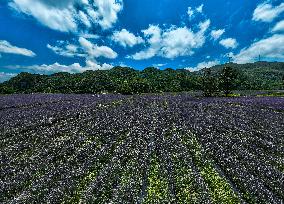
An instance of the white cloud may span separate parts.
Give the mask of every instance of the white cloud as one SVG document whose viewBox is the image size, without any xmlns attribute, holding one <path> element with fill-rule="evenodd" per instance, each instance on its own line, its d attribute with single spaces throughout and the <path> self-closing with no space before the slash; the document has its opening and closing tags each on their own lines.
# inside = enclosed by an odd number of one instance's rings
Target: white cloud
<svg viewBox="0 0 284 204">
<path fill-rule="evenodd" d="M 202 13 L 203 12 L 203 8 L 204 6 L 202 3 L 200 6 L 195 9 L 191 8 L 193 7 L 188 7 L 188 9 L 187 13 L 190 19 L 194 17 L 196 14 L 197 13 Z"/>
<path fill-rule="evenodd" d="M 93 20 L 98 21 L 99 25 L 104 29 L 107 29 L 112 27 L 112 23 L 113 24 L 117 21 L 118 17 L 118 13 L 123 9 L 123 4 L 122 0 L 94 0 L 94 5 L 95 5 L 97 9 L 95 12 L 96 12 L 98 17 L 94 18 L 93 19 Z"/>
<path fill-rule="evenodd" d="M 161 51 L 160 55 L 170 59 L 180 56 L 189 56 L 193 54 L 194 53 L 194 49 L 202 47 L 205 42 L 205 38 L 204 33 L 207 29 L 209 27 L 210 21 L 206 21 L 205 23 L 201 23 L 200 26 L 200 31 L 197 33 L 192 32 L 191 30 L 185 27 L 181 28 L 178 28 L 171 30 L 168 31 L 163 34 L 163 48 L 162 46 Z"/>
<path fill-rule="evenodd" d="M 119 65 L 121 67 L 131 67 L 127 65 L 124 63 L 124 62 L 120 62 Z"/>
<path fill-rule="evenodd" d="M 153 57 L 158 56 L 171 59 L 181 56 L 189 56 L 194 54 L 194 50 L 203 46 L 205 42 L 206 37 L 204 35 L 210 24 L 210 20 L 206 20 L 206 21 L 199 24 L 199 31 L 195 33 L 190 29 L 186 27 L 176 27 L 172 26 L 171 28 L 166 30 L 162 30 L 159 26 L 150 25 L 148 29 L 142 31 L 147 39 L 147 43 L 149 44 L 149 47 L 131 56 L 131 58 L 137 60 L 148 59 Z"/>
<path fill-rule="evenodd" d="M 55 53 L 62 56 L 69 57 L 83 57 L 87 59 L 93 59 L 101 57 L 112 59 L 116 58 L 118 54 L 110 48 L 106 46 L 99 46 L 86 39 L 87 38 L 80 37 L 78 41 L 78 45 L 71 44 L 67 42 L 58 41 L 56 46 L 53 46 L 49 44 L 46 46 Z"/>
<path fill-rule="evenodd" d="M 82 11 L 78 11 L 80 12 L 78 13 L 81 21 L 86 27 L 90 28 L 91 27 L 91 23 L 88 16 L 83 12 Z"/>
<path fill-rule="evenodd" d="M 200 40 L 194 41 L 194 33 L 190 30 L 185 27 L 181 28 L 177 28 L 167 31 L 163 34 L 163 47 L 161 48 L 160 55 L 164 56 L 167 58 L 174 58 L 178 56 L 183 56 L 190 55 L 194 54 L 191 48 L 195 47 L 199 47 L 203 43 Z"/>
<path fill-rule="evenodd" d="M 89 56 L 90 57 L 94 58 L 103 57 L 107 58 L 112 59 L 116 58 L 118 54 L 115 52 L 110 48 L 106 46 L 99 46 L 95 44 L 94 44 L 86 39 L 82 37 L 80 37 L 79 40 L 79 42 L 82 47 Z"/>
<path fill-rule="evenodd" d="M 226 29 L 220 29 L 218 30 L 213 30 L 211 31 L 211 35 L 212 39 L 217 40 L 224 34 L 225 30 Z"/>
<path fill-rule="evenodd" d="M 86 61 L 86 65 L 85 69 L 92 70 L 108 70 L 114 67 L 112 66 L 114 65 L 106 64 L 108 63 L 98 64 L 99 63 L 92 61 L 88 60 Z"/>
<path fill-rule="evenodd" d="M 187 70 L 192 71 L 196 71 L 200 70 L 204 68 L 209 68 L 214 66 L 220 64 L 220 61 L 216 60 L 212 61 L 207 61 L 206 63 L 206 61 L 198 63 L 196 67 L 192 67 L 184 68 Z"/>
<path fill-rule="evenodd" d="M 32 57 L 36 56 L 36 54 L 30 50 L 24 48 L 20 48 L 12 45 L 7 41 L 4 40 L 0 40 L 0 53 L 16 54 L 20 55 L 29 56 L 27 57 Z"/>
<path fill-rule="evenodd" d="M 275 6 L 274 6 L 266 2 L 265 2 L 261 4 L 257 6 L 257 7 L 254 11 L 253 15 L 253 19 L 254 21 L 271 22 L 281 14 L 284 10 L 284 3 L 279 4 L 281 5 Z"/>
<path fill-rule="evenodd" d="M 141 50 L 143 51 L 138 52 L 131 56 L 127 56 L 127 58 L 131 58 L 135 60 L 138 60 L 149 59 L 153 57 L 157 54 L 157 50 L 153 47 L 151 47 L 145 50 Z"/>
<path fill-rule="evenodd" d="M 48 43 L 47 48 L 49 48 L 51 50 L 55 53 L 62 56 L 69 57 L 76 57 L 74 56 L 82 57 L 86 57 L 86 54 L 80 51 L 78 46 L 71 44 L 62 45 L 57 46 L 53 46 L 49 44 Z"/>
<path fill-rule="evenodd" d="M 242 49 L 239 54 L 235 55 L 234 57 L 234 61 L 238 63 L 246 63 L 255 61 L 258 57 L 260 55 L 264 58 L 270 58 L 274 60 L 284 61 L 284 46 L 280 46 L 284 44 L 284 34 L 274 34 L 273 36 L 266 38 L 254 43 L 247 48 Z"/>
<path fill-rule="evenodd" d="M 51 0 L 12 0 L 9 5 L 18 11 L 34 17 L 36 19 L 42 24 L 52 29 L 57 30 L 63 32 L 77 32 L 80 24 L 82 24 L 89 28 L 94 24 L 97 24 L 101 26 L 101 28 L 106 29 L 111 28 L 113 24 L 117 21 L 118 17 L 118 13 L 122 10 L 123 6 L 122 0 L 95 0 L 91 3 L 86 0 L 57 0 L 59 1 Z M 79 8 L 84 7 L 84 10 Z"/>
<path fill-rule="evenodd" d="M 136 53 L 130 57 L 136 60 L 148 59 L 154 57 L 158 52 L 161 47 L 161 41 L 162 41 L 161 37 L 161 33 L 162 31 L 159 26 L 151 25 L 150 25 L 148 29 L 142 31 L 144 34 L 145 38 L 147 38 L 147 42 L 150 46 L 150 47 L 146 49 Z"/>
<path fill-rule="evenodd" d="M 196 10 L 197 12 L 202 13 L 203 11 L 204 4 L 201 4 Z"/>
<path fill-rule="evenodd" d="M 193 11 L 192 7 L 188 7 L 188 9 L 187 13 L 190 18 L 193 17 L 194 13 L 194 9 Z"/>
<path fill-rule="evenodd" d="M 237 47 L 238 45 L 237 41 L 235 40 L 237 39 L 230 38 L 226 38 L 228 39 L 224 39 L 220 41 L 220 44 L 226 48 L 228 49 L 231 48 L 233 49 Z"/>
<path fill-rule="evenodd" d="M 156 44 L 160 42 L 161 38 L 161 34 L 162 30 L 159 27 L 159 26 L 150 25 L 149 28 L 142 31 L 143 32 L 145 37 L 148 38 L 148 42 L 151 44 Z"/>
<path fill-rule="evenodd" d="M 272 32 L 280 32 L 284 31 L 284 20 L 283 20 L 279 22 L 274 26 L 274 29 L 273 27 Z"/>
<path fill-rule="evenodd" d="M 14 73 L 12 73 L 0 72 L 0 83 L 1 83 L 10 79 L 15 76 L 17 75 Z"/>
<path fill-rule="evenodd" d="M 84 33 L 79 36 L 87 39 L 99 39 L 100 37 L 101 36 L 94 34 Z"/>
<path fill-rule="evenodd" d="M 44 64 L 40 65 L 24 66 L 15 66 L 16 68 L 21 69 L 22 69 L 38 73 L 45 74 L 55 73 L 62 72 L 77 73 L 81 73 L 88 70 L 108 70 L 112 68 L 113 68 L 113 66 L 109 64 L 103 63 L 105 64 L 98 64 L 97 62 L 88 60 L 86 62 L 86 66 L 82 66 L 78 63 L 76 63 L 69 65 L 63 65 L 56 62 L 56 63 L 49 65 Z"/>
<path fill-rule="evenodd" d="M 51 5 L 46 2 L 42 1 L 26 0 L 13 0 L 13 3 L 9 4 L 18 11 L 32 16 L 44 25 L 52 29 L 62 31 L 62 32 L 73 31 L 75 32 L 77 29 L 76 18 L 75 20 L 76 13 L 75 8 L 74 10 L 73 5 L 74 4 L 69 1 L 64 1 L 65 3 L 64 7 L 62 4 L 58 5 L 54 3 L 55 5 L 51 4 Z"/>
<path fill-rule="evenodd" d="M 62 56 L 69 57 L 81 57 L 85 58 L 86 62 L 86 66 L 82 67 L 77 63 L 68 66 L 64 65 L 61 65 L 57 63 L 50 65 L 36 65 L 25 68 L 36 71 L 45 71 L 45 73 L 50 72 L 59 72 L 61 71 L 74 73 L 77 72 L 82 72 L 88 70 L 96 70 L 109 69 L 114 66 L 104 63 L 105 64 L 97 64 L 96 58 L 102 57 L 106 58 L 113 59 L 117 57 L 117 53 L 110 48 L 106 46 L 99 46 L 80 36 L 79 40 L 78 45 L 71 44 L 67 42 L 61 41 L 57 41 L 58 46 L 53 46 L 48 44 L 47 47 L 55 53 Z"/>
<path fill-rule="evenodd" d="M 198 63 L 197 68 L 200 69 L 207 67 L 206 68 L 212 67 L 216 65 L 220 64 L 220 61 L 216 60 L 212 61 Z"/>
<path fill-rule="evenodd" d="M 162 67 L 168 64 L 158 63 L 160 64 L 153 64 L 153 67 Z"/>
<path fill-rule="evenodd" d="M 128 47 L 126 46 L 132 47 L 138 44 L 140 44 L 144 42 L 144 40 L 139 36 L 136 37 L 133 33 L 131 33 L 125 29 L 120 30 L 122 31 L 115 31 L 111 38 L 112 38 L 113 41 L 118 43 L 124 47 Z"/>
<path fill-rule="evenodd" d="M 42 64 L 44 65 L 36 65 L 25 67 L 25 69 L 33 70 L 33 71 L 41 73 L 47 73 L 64 72 L 68 72 L 73 73 L 80 72 L 82 68 L 80 64 L 79 63 L 75 63 L 70 65 L 62 65 L 58 63 L 55 63 L 51 65 Z"/>
</svg>

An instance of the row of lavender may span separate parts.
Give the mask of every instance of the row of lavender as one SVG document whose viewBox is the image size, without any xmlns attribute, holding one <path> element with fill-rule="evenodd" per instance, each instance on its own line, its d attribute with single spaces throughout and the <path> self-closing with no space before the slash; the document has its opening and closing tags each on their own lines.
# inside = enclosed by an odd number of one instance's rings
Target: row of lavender
<svg viewBox="0 0 284 204">
<path fill-rule="evenodd" d="M 82 115 L 90 110 L 97 105 L 110 103 L 113 101 L 118 101 L 122 100 L 127 97 L 120 95 L 65 95 L 59 94 L 55 95 L 47 94 L 36 94 L 32 95 L 16 95 L 0 96 L 0 119 L 1 123 L 0 130 L 0 139 L 2 134 L 6 134 L 8 132 L 16 132 L 23 131 L 26 129 L 33 129 L 39 126 L 49 125 L 59 120 L 84 117 Z"/>
<path fill-rule="evenodd" d="M 158 203 L 283 203 L 284 151 L 284 98 L 278 98 L 193 98 L 187 95 L 143 96 L 128 97 L 118 96 L 70 96 L 64 95 L 57 101 L 58 95 L 46 101 L 39 96 L 42 105 L 35 105 L 33 109 L 25 109 L 26 104 L 33 108 L 33 103 L 27 102 L 23 107 L 20 102 L 17 107 L 11 107 L 7 117 L 1 116 L 1 132 L 0 202 L 11 203 Z M 38 123 L 40 117 L 54 118 L 54 120 Z M 23 118 L 27 120 L 21 125 Z"/>
</svg>

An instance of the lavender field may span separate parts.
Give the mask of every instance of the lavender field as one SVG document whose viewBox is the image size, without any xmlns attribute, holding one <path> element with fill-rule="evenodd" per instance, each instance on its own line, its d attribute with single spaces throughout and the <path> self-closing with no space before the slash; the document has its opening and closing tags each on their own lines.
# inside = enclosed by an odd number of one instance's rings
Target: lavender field
<svg viewBox="0 0 284 204">
<path fill-rule="evenodd" d="M 175 95 L 156 95 L 134 96 L 110 95 L 53 95 L 36 94 L 32 95 L 20 95 L 0 96 L 0 203 L 217 203 L 284 203 L 284 98 L 278 97 L 197 98 L 185 94 Z"/>
</svg>

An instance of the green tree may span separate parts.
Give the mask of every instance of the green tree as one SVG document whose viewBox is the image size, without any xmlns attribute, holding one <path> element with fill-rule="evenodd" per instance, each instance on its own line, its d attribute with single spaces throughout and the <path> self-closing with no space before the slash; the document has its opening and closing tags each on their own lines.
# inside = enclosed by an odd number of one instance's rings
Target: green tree
<svg viewBox="0 0 284 204">
<path fill-rule="evenodd" d="M 216 78 L 214 77 L 210 68 L 206 68 L 204 69 L 203 70 L 202 83 L 202 87 L 203 95 L 207 97 L 210 97 L 214 95 L 217 91 L 217 85 Z"/>
<path fill-rule="evenodd" d="M 130 89 L 132 94 L 134 94 L 149 93 L 150 91 L 150 86 L 147 80 L 146 80 L 142 78 L 138 78 L 131 80 L 129 84 Z"/>
<path fill-rule="evenodd" d="M 238 75 L 236 71 L 236 70 L 229 66 L 225 66 L 221 71 L 219 79 L 219 87 L 224 93 L 227 96 L 232 93 L 236 86 L 236 80 Z"/>
<path fill-rule="evenodd" d="M 126 80 L 123 81 L 119 84 L 117 92 L 125 95 L 132 95 L 133 93 L 133 91 L 130 85 L 130 82 Z"/>
</svg>

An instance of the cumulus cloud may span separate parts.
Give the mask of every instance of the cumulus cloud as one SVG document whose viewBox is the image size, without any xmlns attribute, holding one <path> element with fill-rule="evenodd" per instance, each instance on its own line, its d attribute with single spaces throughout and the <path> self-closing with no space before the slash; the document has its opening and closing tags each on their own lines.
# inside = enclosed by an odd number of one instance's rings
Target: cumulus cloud
<svg viewBox="0 0 284 204">
<path fill-rule="evenodd" d="M 99 46 L 82 37 L 80 37 L 79 40 L 79 42 L 82 47 L 86 52 L 89 56 L 94 58 L 103 57 L 107 58 L 112 59 L 116 58 L 118 54 L 110 48 L 106 46 Z"/>
<path fill-rule="evenodd" d="M 124 47 L 132 47 L 138 44 L 140 44 L 144 42 L 144 41 L 140 36 L 136 36 L 132 33 L 131 33 L 125 29 L 120 30 L 122 31 L 115 31 L 111 38 L 113 41 L 119 44 Z"/>
<path fill-rule="evenodd" d="M 25 67 L 20 67 L 18 68 L 30 70 L 39 73 L 47 73 L 64 72 L 75 73 L 79 72 L 83 72 L 87 70 L 105 70 L 110 69 L 114 66 L 106 63 L 100 64 L 96 61 L 96 58 L 102 57 L 106 58 L 113 59 L 117 57 L 117 53 L 110 48 L 106 46 L 99 46 L 84 38 L 80 37 L 78 41 L 78 45 L 71 44 L 67 42 L 62 41 L 58 41 L 58 46 L 53 46 L 48 44 L 47 47 L 55 53 L 62 56 L 71 57 L 81 57 L 85 58 L 86 62 L 86 66 L 82 67 L 80 64 L 76 63 L 69 65 L 62 65 L 58 63 L 55 63 L 51 65 L 45 65 L 47 64 L 40 65 L 36 65 Z"/>
<path fill-rule="evenodd" d="M 34 17 L 36 19 L 42 24 L 52 29 L 57 30 L 63 32 L 78 32 L 79 25 L 83 24 L 87 28 L 91 27 L 92 23 L 100 25 L 102 29 L 106 29 L 111 28 L 113 24 L 117 21 L 118 17 L 118 13 L 122 10 L 123 6 L 122 0 L 94 0 L 92 3 L 86 0 L 60 0 L 56 1 L 52 0 L 12 0 L 9 5 L 18 11 Z M 84 10 L 79 8 L 83 8 L 84 6 Z"/>
<path fill-rule="evenodd" d="M 206 37 L 204 35 L 210 24 L 210 20 L 206 20 L 206 21 L 199 24 L 199 32 L 194 32 L 190 29 L 186 27 L 177 27 L 173 26 L 169 29 L 163 30 L 158 26 L 150 25 L 148 29 L 142 31 L 146 40 L 149 45 L 149 47 L 133 55 L 130 57 L 136 60 L 148 59 L 157 56 L 172 59 L 176 57 L 183 56 L 189 56 L 194 54 L 194 50 L 203 46 L 205 42 Z"/>
<path fill-rule="evenodd" d="M 237 47 L 238 45 L 237 41 L 235 40 L 237 39 L 231 38 L 226 38 L 228 39 L 224 39 L 220 41 L 220 44 L 226 48 L 228 49 L 231 48 L 233 49 Z"/>
<path fill-rule="evenodd" d="M 159 26 L 154 25 L 150 25 L 148 29 L 141 31 L 144 33 L 144 37 L 147 38 L 147 42 L 150 46 L 146 49 L 136 53 L 130 57 L 136 60 L 148 59 L 154 57 L 158 52 L 161 47 L 161 41 L 162 43 L 161 35 L 162 31 Z"/>
<path fill-rule="evenodd" d="M 112 27 L 112 24 L 116 22 L 118 18 L 118 14 L 123 8 L 123 4 L 122 0 L 94 0 L 94 4 L 93 5 L 98 9 L 94 12 L 98 13 L 96 15 L 92 12 L 90 13 L 93 13 L 91 16 L 94 17 L 93 20 L 98 22 L 104 30 Z"/>
<path fill-rule="evenodd" d="M 160 55 L 170 59 L 180 56 L 188 56 L 193 54 L 194 53 L 194 49 L 202 47 L 205 42 L 205 38 L 204 33 L 210 25 L 210 21 L 206 21 L 206 22 L 200 24 L 200 31 L 196 33 L 193 32 L 189 29 L 185 27 L 181 28 L 178 28 L 171 30 L 168 31 L 163 34 L 163 48 L 162 46 L 161 51 Z"/>
<path fill-rule="evenodd" d="M 274 60 L 284 61 L 284 46 L 279 46 L 284 44 L 284 35 L 282 34 L 274 34 L 273 36 L 263 39 L 254 43 L 248 47 L 241 50 L 240 53 L 234 56 L 234 61 L 238 63 L 246 63 L 255 61 L 256 58 L 260 55 L 265 58 L 270 58 Z"/>
<path fill-rule="evenodd" d="M 185 68 L 186 70 L 191 71 L 196 71 L 200 70 L 204 68 L 209 68 L 214 66 L 220 64 L 220 61 L 216 60 L 212 61 L 206 61 L 198 63 L 196 67 L 191 67 Z"/>
<path fill-rule="evenodd" d="M 271 22 L 281 14 L 284 10 L 284 3 L 281 3 L 281 4 L 277 6 L 273 6 L 273 5 L 266 2 L 265 2 L 261 4 L 257 6 L 257 7 L 254 11 L 253 15 L 253 19 L 254 21 Z"/>
<path fill-rule="evenodd" d="M 217 40 L 225 33 L 225 29 L 221 29 L 217 30 L 213 30 L 211 31 L 211 35 L 212 39 Z"/>
<path fill-rule="evenodd" d="M 0 72 L 0 83 L 1 83 L 10 79 L 15 76 L 17 75 L 14 73 L 12 73 Z"/>
<path fill-rule="evenodd" d="M 196 42 L 192 43 L 194 38 L 194 33 L 185 27 L 181 28 L 179 28 L 173 29 L 168 31 L 163 34 L 163 46 L 160 51 L 160 55 L 164 56 L 167 58 L 174 58 L 178 56 L 192 55 L 193 53 L 192 49 L 189 48 L 194 47 L 199 47 L 202 43 L 202 41 L 198 40 Z"/>
<path fill-rule="evenodd" d="M 20 48 L 12 45 L 7 41 L 3 40 L 0 40 L 0 53 L 4 53 L 13 54 L 22 55 L 30 57 L 32 57 L 36 56 L 36 54 L 30 50 L 24 48 Z"/>
<path fill-rule="evenodd" d="M 279 22 L 273 27 L 272 32 L 280 32 L 284 31 L 284 20 L 283 20 Z"/>
<path fill-rule="evenodd" d="M 87 38 L 80 37 L 78 41 L 78 45 L 71 44 L 67 42 L 63 42 L 59 41 L 57 46 L 53 46 L 49 44 L 46 46 L 55 53 L 62 56 L 69 57 L 83 57 L 87 59 L 93 59 L 101 57 L 112 59 L 116 58 L 118 54 L 110 48 L 106 46 L 99 46 L 86 39 Z"/>
<path fill-rule="evenodd" d="M 55 4 L 55 1 L 49 1 L 43 2 L 45 1 L 23 0 L 13 0 L 13 2 L 9 5 L 18 11 L 34 17 L 36 19 L 41 23 L 46 26 L 52 29 L 57 30 L 64 32 L 71 31 L 76 31 L 77 29 L 76 18 L 75 20 L 76 13 L 75 8 L 74 10 L 73 5 L 74 4 L 69 1 L 65 1 L 64 0 L 65 4 L 63 7 L 63 3 L 59 3 L 62 1 L 57 1 L 59 4 Z M 54 4 L 49 4 L 49 2 L 54 2 Z"/>
<path fill-rule="evenodd" d="M 107 63 L 99 64 L 95 61 L 86 60 L 86 66 L 82 66 L 78 63 L 76 63 L 69 65 L 63 65 L 56 62 L 56 63 L 49 65 L 44 64 L 40 65 L 24 66 L 13 66 L 20 69 L 22 69 L 27 70 L 33 72 L 44 74 L 48 74 L 62 72 L 77 73 L 81 73 L 88 70 L 108 70 L 112 68 L 113 66 Z"/>
<path fill-rule="evenodd" d="M 108 63 L 98 64 L 97 62 L 89 60 L 86 61 L 86 65 L 85 69 L 92 70 L 108 70 L 114 67 L 112 66 L 114 65 L 106 64 Z"/>
</svg>

